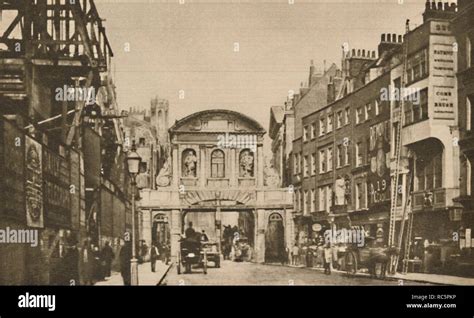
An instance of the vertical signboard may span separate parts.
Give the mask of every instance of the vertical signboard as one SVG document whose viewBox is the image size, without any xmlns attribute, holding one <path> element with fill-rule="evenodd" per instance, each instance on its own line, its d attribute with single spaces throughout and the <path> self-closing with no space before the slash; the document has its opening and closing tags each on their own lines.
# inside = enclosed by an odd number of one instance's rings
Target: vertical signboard
<svg viewBox="0 0 474 318">
<path fill-rule="evenodd" d="M 370 165 L 370 170 L 368 180 L 369 201 L 368 203 L 369 207 L 374 204 L 390 200 L 390 120 L 381 122 L 370 127 L 370 143 L 369 147 Z"/>
<path fill-rule="evenodd" d="M 42 164 L 42 146 L 36 141 L 29 136 L 25 136 L 25 156 L 26 176 L 25 180 L 26 208 L 27 225 L 31 227 L 41 228 L 44 227 L 43 206 L 43 187 Z"/>
<path fill-rule="evenodd" d="M 71 199 L 71 226 L 73 230 L 78 230 L 80 226 L 80 183 L 80 160 L 79 155 L 76 151 L 70 150 L 70 177 L 71 183 L 70 187 Z"/>
</svg>

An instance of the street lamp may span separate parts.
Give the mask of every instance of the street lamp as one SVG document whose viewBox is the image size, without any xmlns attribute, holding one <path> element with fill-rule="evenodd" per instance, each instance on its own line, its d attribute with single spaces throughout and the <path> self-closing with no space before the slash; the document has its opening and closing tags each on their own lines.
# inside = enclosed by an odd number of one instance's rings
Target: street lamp
<svg viewBox="0 0 474 318">
<path fill-rule="evenodd" d="M 136 151 L 135 142 L 133 142 L 132 147 L 128 153 L 127 157 L 127 161 L 128 171 L 130 175 L 131 179 L 132 193 L 132 248 L 131 271 L 131 285 L 134 286 L 138 285 L 138 261 L 136 257 L 136 253 L 135 236 L 136 238 L 135 229 L 135 202 L 136 180 L 136 176 L 138 175 L 141 161 L 141 158 Z"/>
</svg>

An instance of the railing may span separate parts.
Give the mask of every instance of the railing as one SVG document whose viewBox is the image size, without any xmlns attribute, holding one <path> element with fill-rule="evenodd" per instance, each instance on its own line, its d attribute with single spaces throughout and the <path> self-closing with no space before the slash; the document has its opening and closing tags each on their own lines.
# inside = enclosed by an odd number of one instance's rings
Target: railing
<svg viewBox="0 0 474 318">
<path fill-rule="evenodd" d="M 441 188 L 437 189 L 422 191 L 417 191 L 413 193 L 412 206 L 413 211 L 417 211 L 435 209 L 442 209 L 446 208 L 452 204 L 452 199 L 457 196 L 458 189 L 452 189 Z"/>
</svg>

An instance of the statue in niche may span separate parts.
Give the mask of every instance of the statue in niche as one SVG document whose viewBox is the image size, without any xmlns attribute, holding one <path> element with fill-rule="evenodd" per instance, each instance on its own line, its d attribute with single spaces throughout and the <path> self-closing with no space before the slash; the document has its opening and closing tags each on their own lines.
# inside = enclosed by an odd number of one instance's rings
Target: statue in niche
<svg viewBox="0 0 474 318">
<path fill-rule="evenodd" d="M 186 150 L 183 159 L 184 166 L 183 167 L 183 176 L 186 177 L 196 177 L 196 173 L 197 159 L 196 154 L 194 150 Z"/>
<path fill-rule="evenodd" d="M 280 184 L 280 176 L 278 172 L 274 167 L 273 161 L 267 159 L 265 164 L 264 173 L 264 185 L 267 186 L 274 187 L 278 187 Z"/>
<path fill-rule="evenodd" d="M 239 161 L 240 167 L 240 177 L 254 177 L 254 157 L 250 150 L 243 150 L 240 155 L 240 163 Z"/>
<path fill-rule="evenodd" d="M 157 177 L 156 178 L 156 183 L 158 187 L 165 187 L 170 185 L 171 181 L 171 169 L 169 163 L 169 156 L 164 163 L 162 168 L 161 168 L 159 173 Z"/>
</svg>

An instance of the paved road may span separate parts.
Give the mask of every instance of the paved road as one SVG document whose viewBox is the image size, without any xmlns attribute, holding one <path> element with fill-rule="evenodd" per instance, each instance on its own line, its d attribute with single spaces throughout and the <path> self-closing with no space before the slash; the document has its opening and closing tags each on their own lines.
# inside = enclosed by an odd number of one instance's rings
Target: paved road
<svg viewBox="0 0 474 318">
<path fill-rule="evenodd" d="M 328 275 L 316 270 L 304 268 L 295 268 L 276 265 L 267 265 L 251 263 L 238 263 L 230 261 L 223 261 L 220 268 L 209 268 L 207 275 L 203 274 L 202 269 L 197 268 L 190 274 L 177 274 L 176 266 L 173 266 L 163 281 L 163 284 L 170 285 L 398 285 L 398 281 L 388 280 L 380 280 L 362 277 L 349 277 L 345 274 L 341 273 L 335 273 Z M 403 285 L 427 285 L 427 284 L 405 281 Z"/>
</svg>

